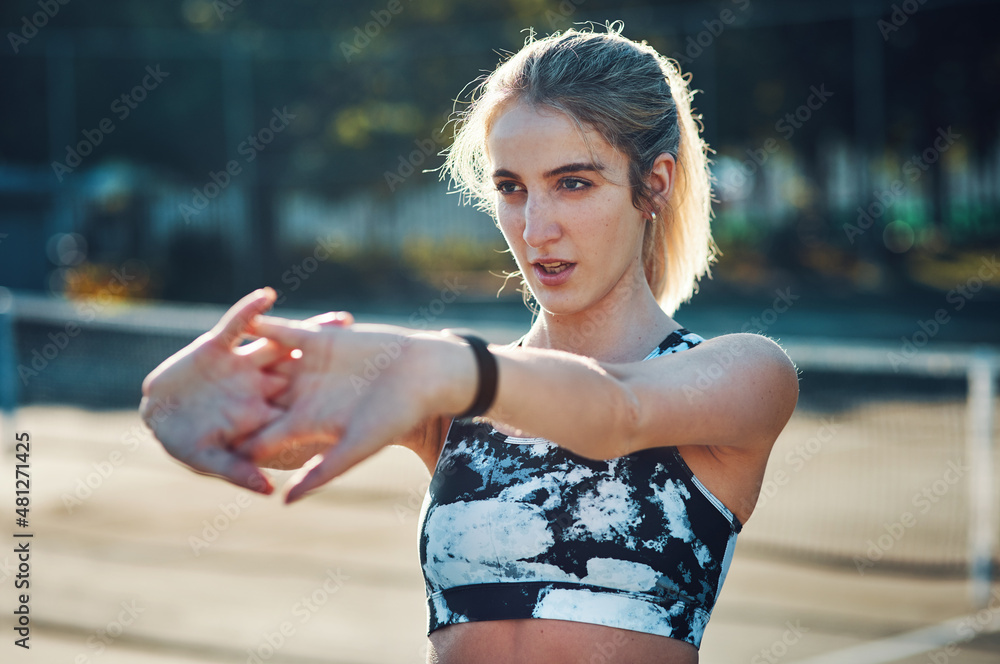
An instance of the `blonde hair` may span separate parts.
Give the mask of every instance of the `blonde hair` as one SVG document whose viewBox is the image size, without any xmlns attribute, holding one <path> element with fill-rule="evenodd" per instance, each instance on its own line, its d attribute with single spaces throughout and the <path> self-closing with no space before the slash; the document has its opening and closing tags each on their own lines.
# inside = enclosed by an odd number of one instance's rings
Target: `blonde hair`
<svg viewBox="0 0 1000 664">
<path fill-rule="evenodd" d="M 647 283 L 663 309 L 671 314 L 697 290 L 697 281 L 709 271 L 718 251 L 711 236 L 711 176 L 706 144 L 700 135 L 700 116 L 691 115 L 690 75 L 682 76 L 676 62 L 661 55 L 646 43 L 637 43 L 620 35 L 621 22 L 606 25 L 606 32 L 569 30 L 536 40 L 531 34 L 524 47 L 481 81 L 472 92 L 468 108 L 456 114 L 455 140 L 448 150 L 442 176 L 449 176 L 466 200 L 495 217 L 493 188 L 486 151 L 486 140 L 494 120 L 509 102 L 520 101 L 563 111 L 580 126 L 587 125 L 628 158 L 634 206 L 648 215 L 658 212 L 659 220 L 647 223 L 641 252 Z M 653 192 L 646 181 L 656 158 L 664 152 L 675 156 L 674 187 L 667 201 Z"/>
</svg>

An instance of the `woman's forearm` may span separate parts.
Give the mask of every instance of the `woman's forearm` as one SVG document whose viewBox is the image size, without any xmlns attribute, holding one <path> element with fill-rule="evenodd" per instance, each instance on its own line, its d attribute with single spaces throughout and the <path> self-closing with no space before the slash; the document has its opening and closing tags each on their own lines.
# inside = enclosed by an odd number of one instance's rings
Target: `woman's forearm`
<svg viewBox="0 0 1000 664">
<path fill-rule="evenodd" d="M 512 350 L 501 348 L 495 352 L 501 377 L 495 406 L 486 415 L 496 421 L 524 431 L 526 436 L 535 436 L 547 439 L 585 457 L 604 459 L 629 454 L 639 418 L 638 402 L 625 384 L 610 374 L 595 360 L 560 351 L 537 349 Z"/>
<path fill-rule="evenodd" d="M 487 419 L 520 431 L 524 437 L 542 437 L 581 455 L 592 458 L 609 458 L 628 453 L 638 419 L 638 403 L 626 385 L 603 369 L 597 361 L 561 351 L 526 348 L 511 349 L 501 346 L 490 346 L 499 368 L 496 399 L 485 415 Z M 443 411 L 452 414 L 462 411 L 472 403 L 479 380 L 477 366 L 471 348 L 462 341 L 452 339 L 432 340 L 429 350 L 434 357 L 427 393 L 435 395 L 431 402 Z"/>
</svg>

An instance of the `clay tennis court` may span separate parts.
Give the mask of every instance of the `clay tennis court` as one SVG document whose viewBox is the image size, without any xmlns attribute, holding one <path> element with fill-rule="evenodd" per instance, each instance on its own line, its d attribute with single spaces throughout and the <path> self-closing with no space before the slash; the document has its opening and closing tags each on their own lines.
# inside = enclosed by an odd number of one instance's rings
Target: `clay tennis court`
<svg viewBox="0 0 1000 664">
<path fill-rule="evenodd" d="M 417 516 L 428 476 L 419 462 L 406 450 L 392 447 L 293 508 L 210 478 L 196 476 L 167 457 L 132 411 L 95 411 L 63 406 L 30 406 L 19 409 L 13 426 L 32 435 L 31 652 L 4 644 L 4 661 L 99 663 L 235 662 L 344 663 L 423 662 L 425 655 L 423 584 L 417 558 Z M 886 482 L 884 501 L 856 504 L 851 497 L 872 496 L 851 460 L 870 443 L 859 435 L 885 425 L 864 424 L 865 412 L 839 417 L 842 425 L 805 464 L 786 464 L 787 454 L 821 432 L 830 415 L 799 411 L 779 440 L 768 476 L 783 468 L 790 476 L 748 522 L 701 651 L 703 662 L 948 662 L 976 664 L 999 661 L 1000 586 L 990 609 L 976 613 L 969 603 L 968 584 L 961 575 L 929 572 L 916 575 L 883 560 L 859 570 L 834 554 L 865 544 L 850 528 L 853 513 L 864 514 L 863 523 L 897 517 L 912 493 L 908 486 Z M 945 559 L 954 548 L 937 541 L 964 512 L 965 491 L 957 485 L 898 540 L 896 555 L 925 551 L 929 559 Z M 961 404 L 895 406 L 890 416 L 912 424 L 914 446 L 907 453 L 916 486 L 941 473 L 942 446 L 924 445 L 919 435 L 961 409 Z M 812 538 L 827 560 L 791 555 L 774 543 L 778 539 Z M 13 553 L 4 557 L 4 633 L 11 639 Z M 613 644 L 595 654 L 591 662 L 613 661 Z M 12 496 L 11 473 L 3 473 L 3 495 Z M 939 644 L 908 657 L 914 643 Z M 889 463 L 899 455 L 882 449 L 878 457 Z M 971 613 L 967 623 L 942 624 Z M 932 626 L 931 635 L 913 632 Z"/>
</svg>

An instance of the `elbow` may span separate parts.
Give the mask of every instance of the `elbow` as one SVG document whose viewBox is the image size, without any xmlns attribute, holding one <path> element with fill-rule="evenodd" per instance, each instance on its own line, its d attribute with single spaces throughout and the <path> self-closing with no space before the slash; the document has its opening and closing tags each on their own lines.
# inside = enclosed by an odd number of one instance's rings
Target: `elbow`
<svg viewBox="0 0 1000 664">
<path fill-rule="evenodd" d="M 611 406 L 607 409 L 606 425 L 593 429 L 601 432 L 586 451 L 580 454 L 593 460 L 608 460 L 627 455 L 641 448 L 640 434 L 643 429 L 641 402 L 634 390 L 620 380 L 614 379 L 614 387 Z"/>
<path fill-rule="evenodd" d="M 760 420 L 758 429 L 765 444 L 772 445 L 790 419 L 797 405 L 799 394 L 799 383 L 798 370 L 786 352 L 775 342 L 769 340 L 765 347 L 766 352 L 762 358 L 759 374 L 766 379 L 759 384 L 762 403 L 756 404 L 755 409 Z"/>
<path fill-rule="evenodd" d="M 643 414 L 642 403 L 635 392 L 626 385 L 622 386 L 624 394 L 619 421 L 620 438 L 624 451 L 616 456 L 624 456 L 644 447 L 641 440 L 641 432 L 645 431 Z"/>
<path fill-rule="evenodd" d="M 777 400 L 784 408 L 785 420 L 789 419 L 797 404 L 799 393 L 799 381 L 798 370 L 785 350 L 771 339 L 766 343 L 769 372 Z"/>
<path fill-rule="evenodd" d="M 776 390 L 779 402 L 783 407 L 779 409 L 779 425 L 778 432 L 783 429 L 791 417 L 797 405 L 799 394 L 799 381 L 798 370 L 784 350 L 778 347 L 778 356 L 776 360 L 777 366 L 776 371 L 779 376 L 776 381 L 778 386 Z"/>
</svg>

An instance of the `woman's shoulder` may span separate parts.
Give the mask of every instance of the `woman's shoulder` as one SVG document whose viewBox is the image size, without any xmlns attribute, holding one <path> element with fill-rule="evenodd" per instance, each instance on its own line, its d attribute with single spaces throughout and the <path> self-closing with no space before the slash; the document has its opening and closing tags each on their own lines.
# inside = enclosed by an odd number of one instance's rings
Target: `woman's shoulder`
<svg viewBox="0 0 1000 664">
<path fill-rule="evenodd" d="M 777 341 L 762 334 L 752 333 L 732 333 L 711 337 L 706 337 L 690 332 L 684 328 L 679 328 L 661 346 L 666 344 L 676 349 L 699 347 L 703 351 L 711 350 L 713 355 L 721 353 L 735 359 L 740 358 L 745 362 L 773 362 L 795 372 L 795 367 L 790 357 Z M 693 357 L 699 354 L 693 354 L 687 357 Z"/>
<path fill-rule="evenodd" d="M 661 384 L 662 389 L 654 389 L 653 393 L 672 402 L 679 394 L 683 404 L 707 419 L 716 422 L 745 423 L 735 428 L 740 431 L 755 430 L 760 435 L 750 437 L 772 442 L 788 420 L 798 401 L 798 372 L 793 362 L 777 342 L 761 334 L 734 333 L 708 338 L 678 354 L 666 353 L 650 361 L 651 367 L 643 372 L 652 383 Z"/>
</svg>

